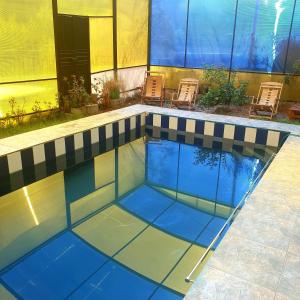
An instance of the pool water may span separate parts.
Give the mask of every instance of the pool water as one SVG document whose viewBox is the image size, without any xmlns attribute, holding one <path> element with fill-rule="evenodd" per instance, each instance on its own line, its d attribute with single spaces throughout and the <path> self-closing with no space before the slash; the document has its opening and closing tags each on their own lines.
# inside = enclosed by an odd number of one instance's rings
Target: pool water
<svg viewBox="0 0 300 300">
<path fill-rule="evenodd" d="M 271 158 L 272 150 L 263 148 L 253 149 L 234 147 L 228 151 L 223 151 L 217 147 L 206 148 L 164 140 L 142 138 L 69 169 L 51 176 L 0 198 L 0 265 L 1 270 L 0 299 L 156 299 L 182 299 L 191 286 L 184 280 L 223 226 L 234 209 L 253 186 L 257 177 Z M 203 264 L 199 266 L 194 275 L 199 274 L 205 263 L 221 241 L 228 228 L 224 232 L 212 248 Z"/>
</svg>

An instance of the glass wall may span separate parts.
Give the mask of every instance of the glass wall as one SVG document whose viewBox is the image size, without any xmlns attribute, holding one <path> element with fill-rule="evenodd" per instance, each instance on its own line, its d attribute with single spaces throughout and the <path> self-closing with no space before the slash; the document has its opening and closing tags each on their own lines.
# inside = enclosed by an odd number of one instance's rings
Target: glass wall
<svg viewBox="0 0 300 300">
<path fill-rule="evenodd" d="M 285 1 L 271 0 L 267 1 L 255 0 L 243 0 L 239 2 L 237 14 L 237 20 L 235 34 L 235 41 L 233 55 L 233 69 L 244 70 L 270 72 L 284 72 L 284 66 L 291 22 L 293 11 L 294 1 Z"/>
<path fill-rule="evenodd" d="M 297 47 L 299 38 L 299 2 L 296 6 L 291 38 L 290 31 L 294 9 L 295 0 L 270 0 L 266 1 L 260 0 L 214 0 L 210 1 L 198 0 L 180 0 L 175 2 L 168 0 L 152 0 L 151 54 L 151 66 L 172 66 L 177 67 L 200 68 L 211 66 L 230 68 L 235 70 L 284 73 L 287 54 L 288 58 L 287 70 L 291 70 L 291 65 L 298 57 Z M 290 50 L 288 55 L 287 47 L 290 40 Z"/>
<path fill-rule="evenodd" d="M 146 65 L 147 63 L 148 35 L 148 0 L 119 0 L 117 3 L 117 38 L 118 68 L 123 68 L 135 66 Z"/>
<path fill-rule="evenodd" d="M 298 77 L 293 77 L 288 85 L 285 80 L 284 73 L 300 73 L 300 5 L 298 0 L 214 0 L 210 1 L 198 0 L 180 0 L 176 1 L 164 0 L 152 0 L 151 29 L 151 39 L 150 58 L 151 70 L 158 70 L 166 72 L 167 76 L 166 87 L 177 89 L 180 79 L 191 75 L 201 80 L 203 69 L 210 67 L 224 68 L 230 71 L 238 71 L 238 78 L 241 82 L 246 77 L 249 84 L 248 95 L 257 95 L 260 83 L 260 78 L 269 76 L 269 80 L 279 80 L 285 84 L 282 99 L 298 101 L 298 94 L 297 89 Z"/>
<path fill-rule="evenodd" d="M 287 67 L 286 71 L 288 72 L 300 74 L 300 1 L 297 1 L 296 4 L 293 21 L 291 33 L 291 37 L 289 42 L 289 46 L 287 60 Z"/>
<path fill-rule="evenodd" d="M 185 65 L 185 48 L 186 36 L 187 22 L 188 0 L 172 1 L 174 0 L 152 0 L 152 7 L 151 30 L 151 65 L 173 66 L 182 67 Z"/>
<path fill-rule="evenodd" d="M 113 26 L 113 22 L 112 18 L 90 18 L 90 49 L 91 71 L 93 73 L 113 69 Z"/>
<path fill-rule="evenodd" d="M 20 109 L 27 113 L 31 113 L 35 102 L 39 101 L 44 110 L 58 105 L 56 99 L 58 94 L 57 81 L 55 43 L 53 14 L 78 16 L 89 19 L 90 58 L 91 75 L 106 71 L 143 66 L 147 66 L 148 54 L 148 16 L 149 0 L 123 0 L 116 1 L 116 16 L 113 15 L 113 0 L 57 0 L 57 12 L 53 10 L 53 0 L 10 1 L 0 0 L 0 118 L 11 112 L 8 100 L 14 97 Z M 139 72 L 138 77 L 127 69 L 130 77 L 126 77 L 125 90 L 135 88 L 143 83 Z M 117 65 L 114 65 L 114 50 L 117 56 Z M 114 16 L 116 22 L 116 32 L 113 31 Z M 124 79 L 125 70 L 121 75 L 121 80 Z M 132 81 L 139 83 L 133 87 Z M 116 45 L 113 44 L 115 34 L 116 40 Z M 93 77 L 91 83 L 95 83 Z M 103 77 L 101 73 L 98 77 Z"/>
<path fill-rule="evenodd" d="M 192 68 L 196 67 L 201 68 L 211 65 L 228 68 L 230 67 L 230 63 L 233 39 L 234 25 L 236 6 L 236 0 L 214 0 L 206 1 L 190 0 L 188 30 L 187 35 L 186 66 Z"/>
<path fill-rule="evenodd" d="M 112 10 L 112 0 L 83 0 L 85 1 L 79 0 L 58 0 L 58 13 L 63 14 L 75 15 L 88 16 L 111 16 L 113 15 Z"/>
<path fill-rule="evenodd" d="M 14 96 L 21 108 L 25 106 L 27 114 L 32 111 L 32 107 L 35 101 L 50 102 L 55 105 L 55 96 L 57 93 L 56 81 L 46 81 L 41 83 L 34 80 L 51 79 L 56 79 L 56 65 L 54 35 L 52 4 L 52 0 L 43 0 L 37 1 L 33 0 L 23 1 L 12 0 L 10 1 L 0 0 L 0 95 L 0 113 L 3 117 L 9 110 L 8 104 L 8 100 Z M 30 80 L 34 82 L 28 83 L 23 83 Z"/>
</svg>

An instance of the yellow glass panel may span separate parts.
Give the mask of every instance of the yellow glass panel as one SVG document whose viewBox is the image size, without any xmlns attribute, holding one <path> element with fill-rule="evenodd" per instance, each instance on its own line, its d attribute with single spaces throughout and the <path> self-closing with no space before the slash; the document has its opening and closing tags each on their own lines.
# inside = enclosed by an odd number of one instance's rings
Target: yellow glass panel
<svg viewBox="0 0 300 300">
<path fill-rule="evenodd" d="M 90 18 L 90 48 L 91 68 L 91 72 L 94 73 L 101 71 L 113 69 L 113 23 L 112 18 Z"/>
<path fill-rule="evenodd" d="M 58 13 L 63 14 L 77 15 L 86 16 L 112 16 L 113 12 L 112 11 L 112 0 L 58 0 Z"/>
<path fill-rule="evenodd" d="M 115 180 L 115 151 L 113 150 L 98 156 L 94 158 L 95 181 L 95 187 L 98 188 Z"/>
<path fill-rule="evenodd" d="M 14 97 L 18 105 L 25 110 L 26 113 L 31 113 L 35 101 L 39 101 L 42 109 L 47 109 L 49 105 L 43 102 L 50 102 L 52 106 L 57 106 L 56 96 L 57 94 L 57 80 L 48 80 L 46 81 L 41 81 L 20 83 L 8 84 L 0 84 L 0 117 L 11 111 L 9 104 L 9 99 Z"/>
<path fill-rule="evenodd" d="M 57 233 L 66 228 L 66 218 L 65 197 L 63 173 L 59 173 L 54 175 L 23 188 L 3 196 L 0 199 L 0 269 L 8 265 Z"/>
<path fill-rule="evenodd" d="M 157 282 L 161 282 L 174 266 L 188 248 L 190 244 L 165 233 L 152 227 L 148 227 L 143 233 L 116 256 L 116 259 L 130 268 L 143 275 Z"/>
<path fill-rule="evenodd" d="M 15 300 L 16 298 L 6 289 L 0 284 L 0 299 L 3 300 Z"/>
<path fill-rule="evenodd" d="M 117 2 L 117 24 L 118 64 L 118 68 L 123 68 L 132 66 L 145 65 L 147 64 L 148 24 L 148 0 L 122 0 Z"/>
<path fill-rule="evenodd" d="M 24 1 L 14 0 L 0 0 L 0 82 L 9 82 L 52 78 L 56 78 L 56 69 L 54 35 L 53 23 L 52 0 L 28 0 Z"/>
<path fill-rule="evenodd" d="M 112 202 L 115 198 L 115 184 L 113 183 L 98 190 L 82 198 L 81 199 L 71 203 L 71 215 L 72 223 L 74 223 L 78 221 L 99 209 Z"/>
<path fill-rule="evenodd" d="M 140 139 L 125 145 L 119 148 L 119 196 L 120 196 L 140 185 L 144 183 L 145 167 L 145 145 L 143 139 Z"/>
<path fill-rule="evenodd" d="M 259 90 L 260 84 L 263 82 L 273 81 L 276 82 L 284 83 L 283 91 L 282 92 L 281 101 L 300 101 L 299 94 L 300 76 L 292 77 L 289 84 L 286 85 L 284 75 L 267 74 L 251 73 L 237 72 L 239 81 L 248 81 L 248 92 L 247 90 L 248 95 L 257 97 Z"/>
<path fill-rule="evenodd" d="M 181 293 L 185 295 L 190 287 L 191 287 L 192 283 L 185 282 L 185 279 L 194 267 L 207 249 L 199 246 L 193 245 L 188 251 L 176 267 L 162 284 Z M 214 252 L 210 251 L 202 263 L 198 267 L 193 275 L 193 278 L 196 278 L 199 274 L 209 258 Z"/>
<path fill-rule="evenodd" d="M 148 225 L 126 212 L 116 206 L 111 206 L 73 229 L 75 233 L 79 234 L 84 239 L 91 244 L 108 255 L 112 256 L 114 254 L 132 239 Z"/>
<path fill-rule="evenodd" d="M 155 71 L 165 72 L 166 76 L 166 87 L 172 89 L 178 89 L 179 83 L 181 79 L 186 78 L 195 78 L 200 80 L 200 84 L 201 82 L 203 83 L 201 79 L 202 79 L 203 75 L 203 70 L 197 69 L 178 68 L 166 67 L 160 67 L 152 66 L 150 70 Z"/>
</svg>

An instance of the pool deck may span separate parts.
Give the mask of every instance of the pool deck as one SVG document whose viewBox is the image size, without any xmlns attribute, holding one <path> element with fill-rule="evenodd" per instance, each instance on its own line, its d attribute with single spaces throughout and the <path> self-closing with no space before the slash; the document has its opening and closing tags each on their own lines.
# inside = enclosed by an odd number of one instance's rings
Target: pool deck
<svg viewBox="0 0 300 300">
<path fill-rule="evenodd" d="M 259 183 L 218 248 L 208 262 L 185 298 L 189 300 L 196 299 L 300 299 L 300 126 L 243 118 L 177 110 L 139 105 L 134 106 L 34 131 L 0 140 L 0 156 L 7 154 L 52 140 L 142 113 L 152 112 L 161 114 L 233 124 L 291 132 L 291 134 Z"/>
<path fill-rule="evenodd" d="M 200 299 L 281 299 L 300 299 L 300 137 L 290 136 L 268 169 L 217 249 L 190 290 L 185 299 L 189 300 Z"/>
</svg>

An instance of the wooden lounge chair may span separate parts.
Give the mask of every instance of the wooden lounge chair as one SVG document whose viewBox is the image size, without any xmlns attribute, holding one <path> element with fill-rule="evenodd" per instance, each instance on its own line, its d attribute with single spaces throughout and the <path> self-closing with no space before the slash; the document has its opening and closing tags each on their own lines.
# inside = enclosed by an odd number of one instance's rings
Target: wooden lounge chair
<svg viewBox="0 0 300 300">
<path fill-rule="evenodd" d="M 190 109 L 195 105 L 195 101 L 198 93 L 199 87 L 199 80 L 197 79 L 191 78 L 181 79 L 177 93 L 173 93 L 171 99 L 171 107 L 186 108 Z"/>
<path fill-rule="evenodd" d="M 154 104 L 160 103 L 161 108 L 163 106 L 165 89 L 165 73 L 161 72 L 147 71 L 145 74 L 144 85 L 142 88 L 142 103 L 149 104 Z"/>
<path fill-rule="evenodd" d="M 261 84 L 257 98 L 253 97 L 252 96 L 252 100 L 249 111 L 249 116 L 252 117 L 266 118 L 272 120 L 273 116 L 277 114 L 279 103 L 281 96 L 283 85 L 282 83 L 272 82 L 265 82 Z"/>
</svg>

